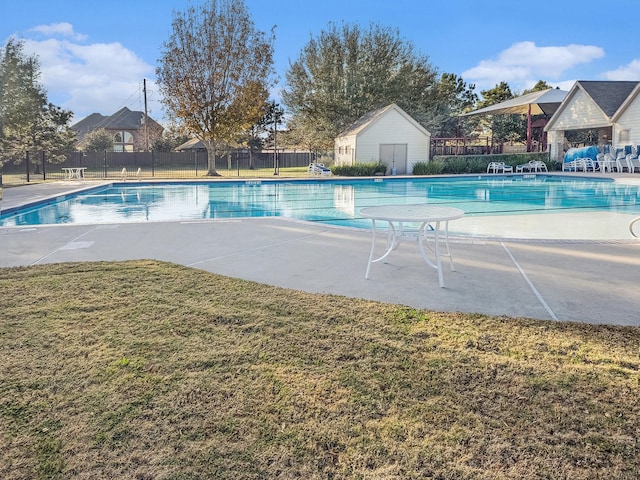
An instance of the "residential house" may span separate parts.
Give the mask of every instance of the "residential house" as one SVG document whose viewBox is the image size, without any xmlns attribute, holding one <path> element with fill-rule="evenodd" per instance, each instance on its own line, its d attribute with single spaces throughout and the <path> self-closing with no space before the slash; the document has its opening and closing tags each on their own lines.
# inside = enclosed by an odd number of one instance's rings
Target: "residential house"
<svg viewBox="0 0 640 480">
<path fill-rule="evenodd" d="M 360 118 L 336 137 L 334 145 L 336 165 L 351 165 L 355 163 L 376 163 L 380 161 L 387 165 L 389 174 L 404 174 L 411 173 L 416 162 L 429 162 L 429 150 L 431 135 L 426 129 L 396 104 L 392 104 L 367 114 Z"/>
<path fill-rule="evenodd" d="M 79 146 L 82 145 L 84 137 L 89 133 L 102 128 L 113 136 L 113 152 L 125 152 L 146 151 L 155 140 L 162 137 L 163 127 L 150 117 L 139 111 L 132 111 L 125 106 L 111 116 L 105 116 L 95 112 L 71 126 L 71 129 L 77 132 Z"/>
</svg>

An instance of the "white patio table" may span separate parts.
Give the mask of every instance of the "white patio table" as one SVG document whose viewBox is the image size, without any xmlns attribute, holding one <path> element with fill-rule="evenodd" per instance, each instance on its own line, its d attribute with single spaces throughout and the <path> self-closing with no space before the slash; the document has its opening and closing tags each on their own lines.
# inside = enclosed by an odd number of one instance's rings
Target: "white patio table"
<svg viewBox="0 0 640 480">
<path fill-rule="evenodd" d="M 427 264 L 437 270 L 440 287 L 445 287 L 440 255 L 449 256 L 451 270 L 455 271 L 449 247 L 448 225 L 451 220 L 459 219 L 464 216 L 464 211 L 453 207 L 425 204 L 413 204 L 409 205 L 390 205 L 366 207 L 360 210 L 360 216 L 371 219 L 373 224 L 372 244 L 365 276 L 368 280 L 371 264 L 381 261 L 388 257 L 391 252 L 396 249 L 403 237 L 411 237 L 417 240 L 422 257 Z M 374 259 L 374 255 L 376 243 L 376 221 L 386 221 L 388 226 L 386 250 L 383 255 L 378 258 Z M 427 240 L 427 231 L 434 233 L 434 244 L 432 249 L 427 243 L 426 247 L 434 253 L 434 261 L 429 257 L 425 249 L 425 244 Z M 445 226 L 445 238 L 446 253 L 440 254 L 440 231 L 442 222 Z M 420 223 L 418 230 L 408 230 L 404 228 L 404 223 Z"/>
<path fill-rule="evenodd" d="M 82 180 L 84 176 L 84 172 L 86 169 L 86 167 L 63 167 L 62 169 L 65 174 L 65 178 L 68 180 L 75 178 L 79 180 Z"/>
</svg>

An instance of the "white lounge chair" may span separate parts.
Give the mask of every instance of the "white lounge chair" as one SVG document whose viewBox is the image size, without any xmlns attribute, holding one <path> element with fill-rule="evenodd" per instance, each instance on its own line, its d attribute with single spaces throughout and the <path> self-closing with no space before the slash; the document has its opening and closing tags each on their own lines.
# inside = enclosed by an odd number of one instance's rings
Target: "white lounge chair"
<svg viewBox="0 0 640 480">
<path fill-rule="evenodd" d="M 610 153 L 605 153 L 598 161 L 601 172 L 607 172 L 612 173 L 614 170 L 614 168 L 617 169 L 616 161 Z"/>
<path fill-rule="evenodd" d="M 487 173 L 504 173 L 513 172 L 513 168 L 511 165 L 507 165 L 503 162 L 490 162 L 487 167 Z"/>
<path fill-rule="evenodd" d="M 318 175 L 321 176 L 331 176 L 332 174 L 331 170 L 321 163 L 310 163 L 308 169 L 308 174 L 314 176 Z"/>
<path fill-rule="evenodd" d="M 541 161 L 530 161 L 530 162 L 516 166 L 516 172 L 521 173 L 525 171 L 532 172 L 548 172 L 548 169 L 545 163 Z M 564 171 L 564 166 L 563 169 Z"/>
<path fill-rule="evenodd" d="M 596 171 L 596 164 L 592 158 L 586 157 L 582 159 L 583 163 L 583 167 L 585 172 L 591 171 L 594 172 Z"/>
<path fill-rule="evenodd" d="M 630 154 L 626 156 L 626 163 L 627 161 L 628 170 L 630 173 L 634 173 L 636 169 L 640 170 L 640 159 L 636 156 Z"/>
<path fill-rule="evenodd" d="M 576 172 L 581 170 L 584 171 L 586 170 L 586 167 L 584 163 L 584 159 L 583 158 L 579 158 L 568 162 L 564 162 L 562 170 L 565 171 L 572 171 Z"/>
</svg>

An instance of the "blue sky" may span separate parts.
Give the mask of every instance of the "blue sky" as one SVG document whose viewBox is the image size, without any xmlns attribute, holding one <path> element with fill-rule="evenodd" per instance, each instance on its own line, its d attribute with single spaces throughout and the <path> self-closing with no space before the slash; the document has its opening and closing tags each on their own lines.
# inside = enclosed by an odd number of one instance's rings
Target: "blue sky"
<svg viewBox="0 0 640 480">
<path fill-rule="evenodd" d="M 245 0 L 257 28 L 266 32 L 276 25 L 275 64 L 281 83 L 272 93 L 276 99 L 282 86 L 286 70 L 312 35 L 316 36 L 331 22 L 358 23 L 365 26 L 372 22 L 398 29 L 402 37 L 413 43 L 418 51 L 428 56 L 433 66 L 441 73 L 454 73 L 476 86 L 477 93 L 505 80 L 517 94 L 541 79 L 566 90 L 577 80 L 640 80 L 640 1 L 636 0 L 525 2 L 510 0 L 453 0 L 445 1 L 409 0 L 322 0 L 315 2 L 300 0 Z M 105 2 L 79 2 L 75 0 L 0 0 L 0 40 L 3 45 L 10 36 L 25 39 L 27 52 L 38 54 L 41 64 L 41 81 L 47 90 L 50 101 L 74 112 L 75 122 L 94 112 L 108 115 L 125 106 L 135 110 L 143 110 L 142 80 L 147 78 L 149 114 L 160 121 L 163 116 L 158 90 L 154 82 L 157 62 L 163 42 L 170 36 L 173 11 L 187 8 L 191 0 L 113 0 Z"/>
</svg>

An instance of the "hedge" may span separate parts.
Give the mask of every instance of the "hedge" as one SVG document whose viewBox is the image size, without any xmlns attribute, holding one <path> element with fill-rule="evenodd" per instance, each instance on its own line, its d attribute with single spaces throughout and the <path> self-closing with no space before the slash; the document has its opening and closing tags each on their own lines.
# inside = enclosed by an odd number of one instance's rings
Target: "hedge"
<svg viewBox="0 0 640 480">
<path fill-rule="evenodd" d="M 436 156 L 429 162 L 419 162 L 413 165 L 413 175 L 455 174 L 476 173 L 486 173 L 487 167 L 490 162 L 503 162 L 514 167 L 533 161 L 541 161 L 545 162 L 549 171 L 556 170 L 560 170 L 561 166 L 559 162 L 549 160 L 549 154 L 546 152 L 537 152 L 533 153 L 522 153 L 479 155 L 451 156 Z"/>
</svg>

